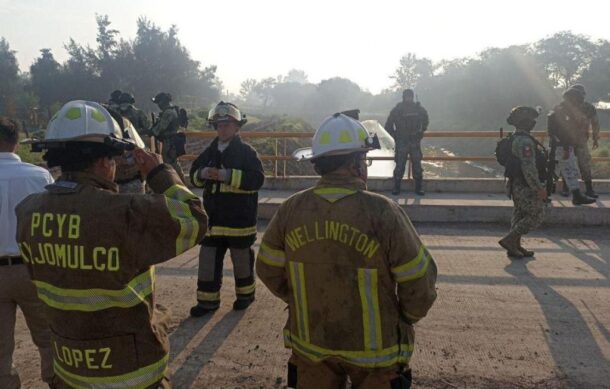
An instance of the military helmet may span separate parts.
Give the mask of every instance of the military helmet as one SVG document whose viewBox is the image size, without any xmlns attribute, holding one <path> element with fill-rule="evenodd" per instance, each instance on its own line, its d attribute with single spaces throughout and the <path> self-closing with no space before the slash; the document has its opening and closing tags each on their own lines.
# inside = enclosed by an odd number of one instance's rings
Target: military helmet
<svg viewBox="0 0 610 389">
<path fill-rule="evenodd" d="M 512 109 L 507 121 L 508 124 L 514 126 L 518 126 L 525 121 L 534 121 L 538 118 L 539 114 L 539 109 L 528 106 L 519 106 Z"/>
<path fill-rule="evenodd" d="M 119 103 L 124 104 L 133 104 L 135 103 L 135 99 L 132 94 L 125 92 L 121 94 L 119 101 Z"/>
<path fill-rule="evenodd" d="M 95 102 L 77 100 L 66 103 L 53 117 L 46 128 L 44 141 L 31 142 L 33 151 L 41 151 L 45 149 L 61 147 L 69 143 L 82 142 L 102 143 L 116 150 L 129 150 L 134 148 L 134 143 L 125 138 L 119 124 L 103 106 Z"/>
<path fill-rule="evenodd" d="M 242 126 L 247 122 L 246 115 L 241 113 L 237 106 L 231 103 L 220 101 L 213 109 L 209 111 L 208 116 L 208 122 L 215 126 L 217 123 L 224 122 L 233 121 Z"/>
<path fill-rule="evenodd" d="M 159 104 L 163 102 L 167 102 L 168 103 L 172 101 L 172 97 L 170 93 L 164 92 L 160 92 L 152 98 L 152 101 L 157 104 Z"/>
<path fill-rule="evenodd" d="M 586 96 L 586 92 L 585 87 L 581 84 L 574 84 L 568 89 L 572 89 L 575 90 L 579 92 L 584 96 Z"/>
<path fill-rule="evenodd" d="M 324 121 L 314 135 L 311 148 L 304 148 L 296 150 L 293 154 L 293 157 L 298 160 L 314 160 L 318 157 L 344 155 L 359 152 L 366 152 L 371 150 L 380 148 L 379 141 L 376 135 L 372 138 L 363 125 L 358 121 L 341 113 L 336 113 Z"/>
<path fill-rule="evenodd" d="M 118 90 L 114 90 L 110 95 L 110 101 L 117 102 L 117 104 L 120 100 L 121 96 L 123 92 L 122 91 L 117 89 Z"/>
<path fill-rule="evenodd" d="M 410 89 L 405 89 L 402 94 L 403 98 L 407 96 L 414 97 L 415 95 L 414 90 L 409 88 Z"/>
</svg>

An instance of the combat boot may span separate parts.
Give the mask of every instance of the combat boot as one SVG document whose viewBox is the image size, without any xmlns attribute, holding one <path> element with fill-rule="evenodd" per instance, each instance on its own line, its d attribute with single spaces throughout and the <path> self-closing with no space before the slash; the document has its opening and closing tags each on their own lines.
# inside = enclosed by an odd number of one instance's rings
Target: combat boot
<svg viewBox="0 0 610 389">
<path fill-rule="evenodd" d="M 521 236 L 511 232 L 499 241 L 498 243 L 506 250 L 509 257 L 520 258 L 524 257 L 524 254 L 520 251 L 518 242 Z"/>
<path fill-rule="evenodd" d="M 588 197 L 582 194 L 580 190 L 576 189 L 576 190 L 572 191 L 572 201 L 573 205 L 584 205 L 591 204 L 596 202 L 596 199 Z"/>
<path fill-rule="evenodd" d="M 517 243 L 520 252 L 521 251 L 524 255 L 526 257 L 533 257 L 535 253 L 532 251 L 528 250 L 523 247 L 521 242 L 522 238 L 523 237 L 519 236 Z"/>
<path fill-rule="evenodd" d="M 253 294 L 249 296 L 240 296 L 234 301 L 233 306 L 233 310 L 244 310 L 248 308 L 254 301 L 255 300 L 255 296 Z"/>
<path fill-rule="evenodd" d="M 585 186 L 586 188 L 585 195 L 591 198 L 597 199 L 599 196 L 597 195 L 593 189 L 592 182 L 592 180 L 589 180 L 585 181 Z"/>
<path fill-rule="evenodd" d="M 424 196 L 425 194 L 425 193 L 423 189 L 423 183 L 421 179 L 415 181 L 415 193 L 420 196 Z"/>
<path fill-rule="evenodd" d="M 562 185 L 562 189 L 560 193 L 560 195 L 564 197 L 568 197 L 570 196 L 570 192 L 565 181 L 566 180 L 563 180 Z"/>
<path fill-rule="evenodd" d="M 212 312 L 216 311 L 219 308 L 220 302 L 199 302 L 198 304 L 190 309 L 190 315 L 193 317 L 200 317 Z"/>
<path fill-rule="evenodd" d="M 394 186 L 392 192 L 393 195 L 397 195 L 400 193 L 401 187 L 401 179 L 394 179 Z"/>
</svg>

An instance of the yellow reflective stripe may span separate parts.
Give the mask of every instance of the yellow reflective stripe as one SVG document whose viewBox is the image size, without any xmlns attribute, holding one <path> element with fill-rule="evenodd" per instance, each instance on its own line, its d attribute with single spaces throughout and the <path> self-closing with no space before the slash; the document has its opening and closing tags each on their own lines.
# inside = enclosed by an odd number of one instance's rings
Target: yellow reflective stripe
<svg viewBox="0 0 610 389">
<path fill-rule="evenodd" d="M 296 306 L 297 324 L 300 338 L 308 342 L 309 342 L 308 313 L 308 307 L 306 293 L 304 270 L 304 263 L 290 262 L 289 264 L 291 283 Z"/>
<path fill-rule="evenodd" d="M 250 294 L 255 292 L 255 283 L 252 284 L 247 286 L 241 287 L 236 287 L 236 294 Z"/>
<path fill-rule="evenodd" d="M 165 196 L 173 199 L 178 201 L 185 202 L 189 200 L 199 200 L 199 198 L 188 189 L 184 185 L 176 184 L 167 189 L 163 194 Z"/>
<path fill-rule="evenodd" d="M 161 360 L 152 364 L 132 372 L 116 376 L 97 377 L 84 376 L 71 373 L 62 368 L 56 359 L 54 359 L 54 371 L 56 375 L 73 388 L 80 389 L 131 389 L 144 388 L 152 385 L 161 380 L 165 376 L 168 366 L 169 355 L 165 355 Z"/>
<path fill-rule="evenodd" d="M 217 226 L 213 226 L 207 231 L 207 236 L 220 236 L 239 237 L 252 235 L 257 233 L 256 226 L 241 228 L 236 228 Z"/>
<path fill-rule="evenodd" d="M 353 194 L 357 193 L 357 191 L 352 189 L 336 187 L 323 187 L 314 189 L 314 193 L 332 203 L 333 203 L 343 198 Z"/>
<path fill-rule="evenodd" d="M 402 282 L 411 281 L 422 277 L 425 273 L 427 269 L 431 257 L 428 251 L 422 243 L 419 249 L 417 257 L 410 261 L 402 265 L 392 268 L 391 270 L 393 274 L 396 281 L 400 283 Z"/>
<path fill-rule="evenodd" d="M 220 292 L 211 292 L 197 291 L 197 299 L 203 301 L 219 301 L 220 299 Z"/>
<path fill-rule="evenodd" d="M 74 289 L 60 288 L 48 283 L 34 279 L 33 282 L 37 288 L 37 292 L 39 299 L 49 306 L 56 309 L 74 311 L 92 312 L 112 308 L 131 308 L 143 302 L 153 292 L 155 279 L 154 267 L 134 278 L 127 284 L 125 288 L 117 290 L 93 288 L 91 289 Z"/>
<path fill-rule="evenodd" d="M 407 364 L 411 358 L 414 348 L 414 344 L 403 344 L 397 345 L 376 351 L 372 350 L 353 351 L 339 350 L 333 350 L 317 346 L 303 340 L 291 333 L 286 328 L 284 331 L 284 340 L 286 348 L 290 348 L 314 362 L 319 362 L 327 358 L 339 358 L 349 363 L 362 367 L 370 368 L 387 367 L 399 364 Z"/>
<path fill-rule="evenodd" d="M 242 177 L 243 173 L 242 170 L 236 169 L 232 169 L 232 172 L 230 185 L 238 189 L 241 185 Z"/>
<path fill-rule="evenodd" d="M 258 192 L 256 191 L 250 191 L 242 190 L 232 186 L 222 183 L 220 186 L 220 193 L 226 193 L 247 194 L 254 194 Z"/>
<path fill-rule="evenodd" d="M 199 223 L 192 215 L 190 208 L 186 203 L 167 197 L 165 197 L 167 207 L 171 217 L 180 225 L 180 230 L 176 239 L 176 255 L 179 255 L 195 245 L 199 230 Z"/>
<path fill-rule="evenodd" d="M 381 321 L 379 308 L 378 293 L 378 276 L 377 269 L 358 269 L 358 281 L 362 307 L 362 315 L 364 331 L 364 344 L 365 350 L 377 350 L 382 349 Z"/>
<path fill-rule="evenodd" d="M 286 259 L 283 251 L 270 248 L 266 243 L 262 242 L 258 254 L 258 260 L 260 260 L 264 263 L 270 266 L 279 267 L 284 267 Z"/>
<path fill-rule="evenodd" d="M 205 181 L 200 178 L 200 173 L 201 169 L 198 169 L 193 175 L 193 182 L 195 186 L 199 187 L 203 187 L 205 183 Z"/>
</svg>

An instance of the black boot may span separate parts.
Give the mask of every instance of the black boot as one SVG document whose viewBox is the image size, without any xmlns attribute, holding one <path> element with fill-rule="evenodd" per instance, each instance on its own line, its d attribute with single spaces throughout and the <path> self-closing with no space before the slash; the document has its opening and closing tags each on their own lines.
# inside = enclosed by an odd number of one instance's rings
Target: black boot
<svg viewBox="0 0 610 389">
<path fill-rule="evenodd" d="M 401 187 L 401 179 L 394 179 L 394 186 L 392 192 L 393 195 L 397 195 L 400 193 Z"/>
<path fill-rule="evenodd" d="M 564 197 L 568 197 L 570 196 L 570 192 L 567 186 L 565 179 L 563 180 L 562 181 L 562 191 L 561 189 L 560 195 Z"/>
<path fill-rule="evenodd" d="M 216 311 L 219 308 L 220 302 L 200 302 L 195 306 L 193 306 L 190 310 L 190 315 L 193 317 L 200 317 L 212 312 Z"/>
<path fill-rule="evenodd" d="M 586 188 L 585 195 L 591 198 L 597 199 L 599 197 L 595 192 L 593 189 L 592 182 L 592 180 L 589 180 L 585 181 L 585 186 Z"/>
<path fill-rule="evenodd" d="M 424 190 L 423 189 L 423 184 L 421 179 L 415 181 L 415 192 L 417 195 L 424 196 L 425 194 Z"/>
<path fill-rule="evenodd" d="M 583 205 L 595 203 L 597 201 L 594 199 L 583 195 L 579 189 L 575 189 L 577 190 L 572 191 L 572 201 L 573 205 Z"/>
<path fill-rule="evenodd" d="M 244 310 L 246 309 L 254 302 L 255 298 L 254 294 L 253 294 L 249 296 L 240 296 L 234 301 L 233 306 L 233 310 Z"/>
</svg>

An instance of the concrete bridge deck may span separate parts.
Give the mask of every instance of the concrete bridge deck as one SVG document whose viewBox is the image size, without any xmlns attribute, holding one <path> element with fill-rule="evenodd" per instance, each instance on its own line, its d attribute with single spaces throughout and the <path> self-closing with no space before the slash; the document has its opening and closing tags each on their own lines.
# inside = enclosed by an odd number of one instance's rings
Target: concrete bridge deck
<svg viewBox="0 0 610 389">
<path fill-rule="evenodd" d="M 527 237 L 525 244 L 538 252 L 534 259 L 511 261 L 497 245 L 497 240 L 505 231 L 505 227 L 491 224 L 415 223 L 439 267 L 438 300 L 428 316 L 416 325 L 416 351 L 412 360 L 416 388 L 608 388 L 610 383 L 610 237 L 604 227 L 551 228 L 538 231 Z M 198 249 L 195 248 L 157 268 L 157 302 L 172 308 L 171 371 L 175 388 L 282 388 L 285 383 L 285 363 L 289 354 L 282 346 L 281 330 L 286 320 L 285 306 L 258 282 L 257 301 L 245 312 L 231 312 L 234 285 L 230 260 L 226 258 L 221 308 L 213 316 L 197 319 L 188 318 L 188 309 L 195 301 Z M 17 328 L 16 367 L 22 373 L 23 388 L 44 389 L 38 378 L 38 358 L 21 316 Z M 259 232 L 263 232 L 266 225 L 264 221 L 259 224 Z"/>
</svg>

